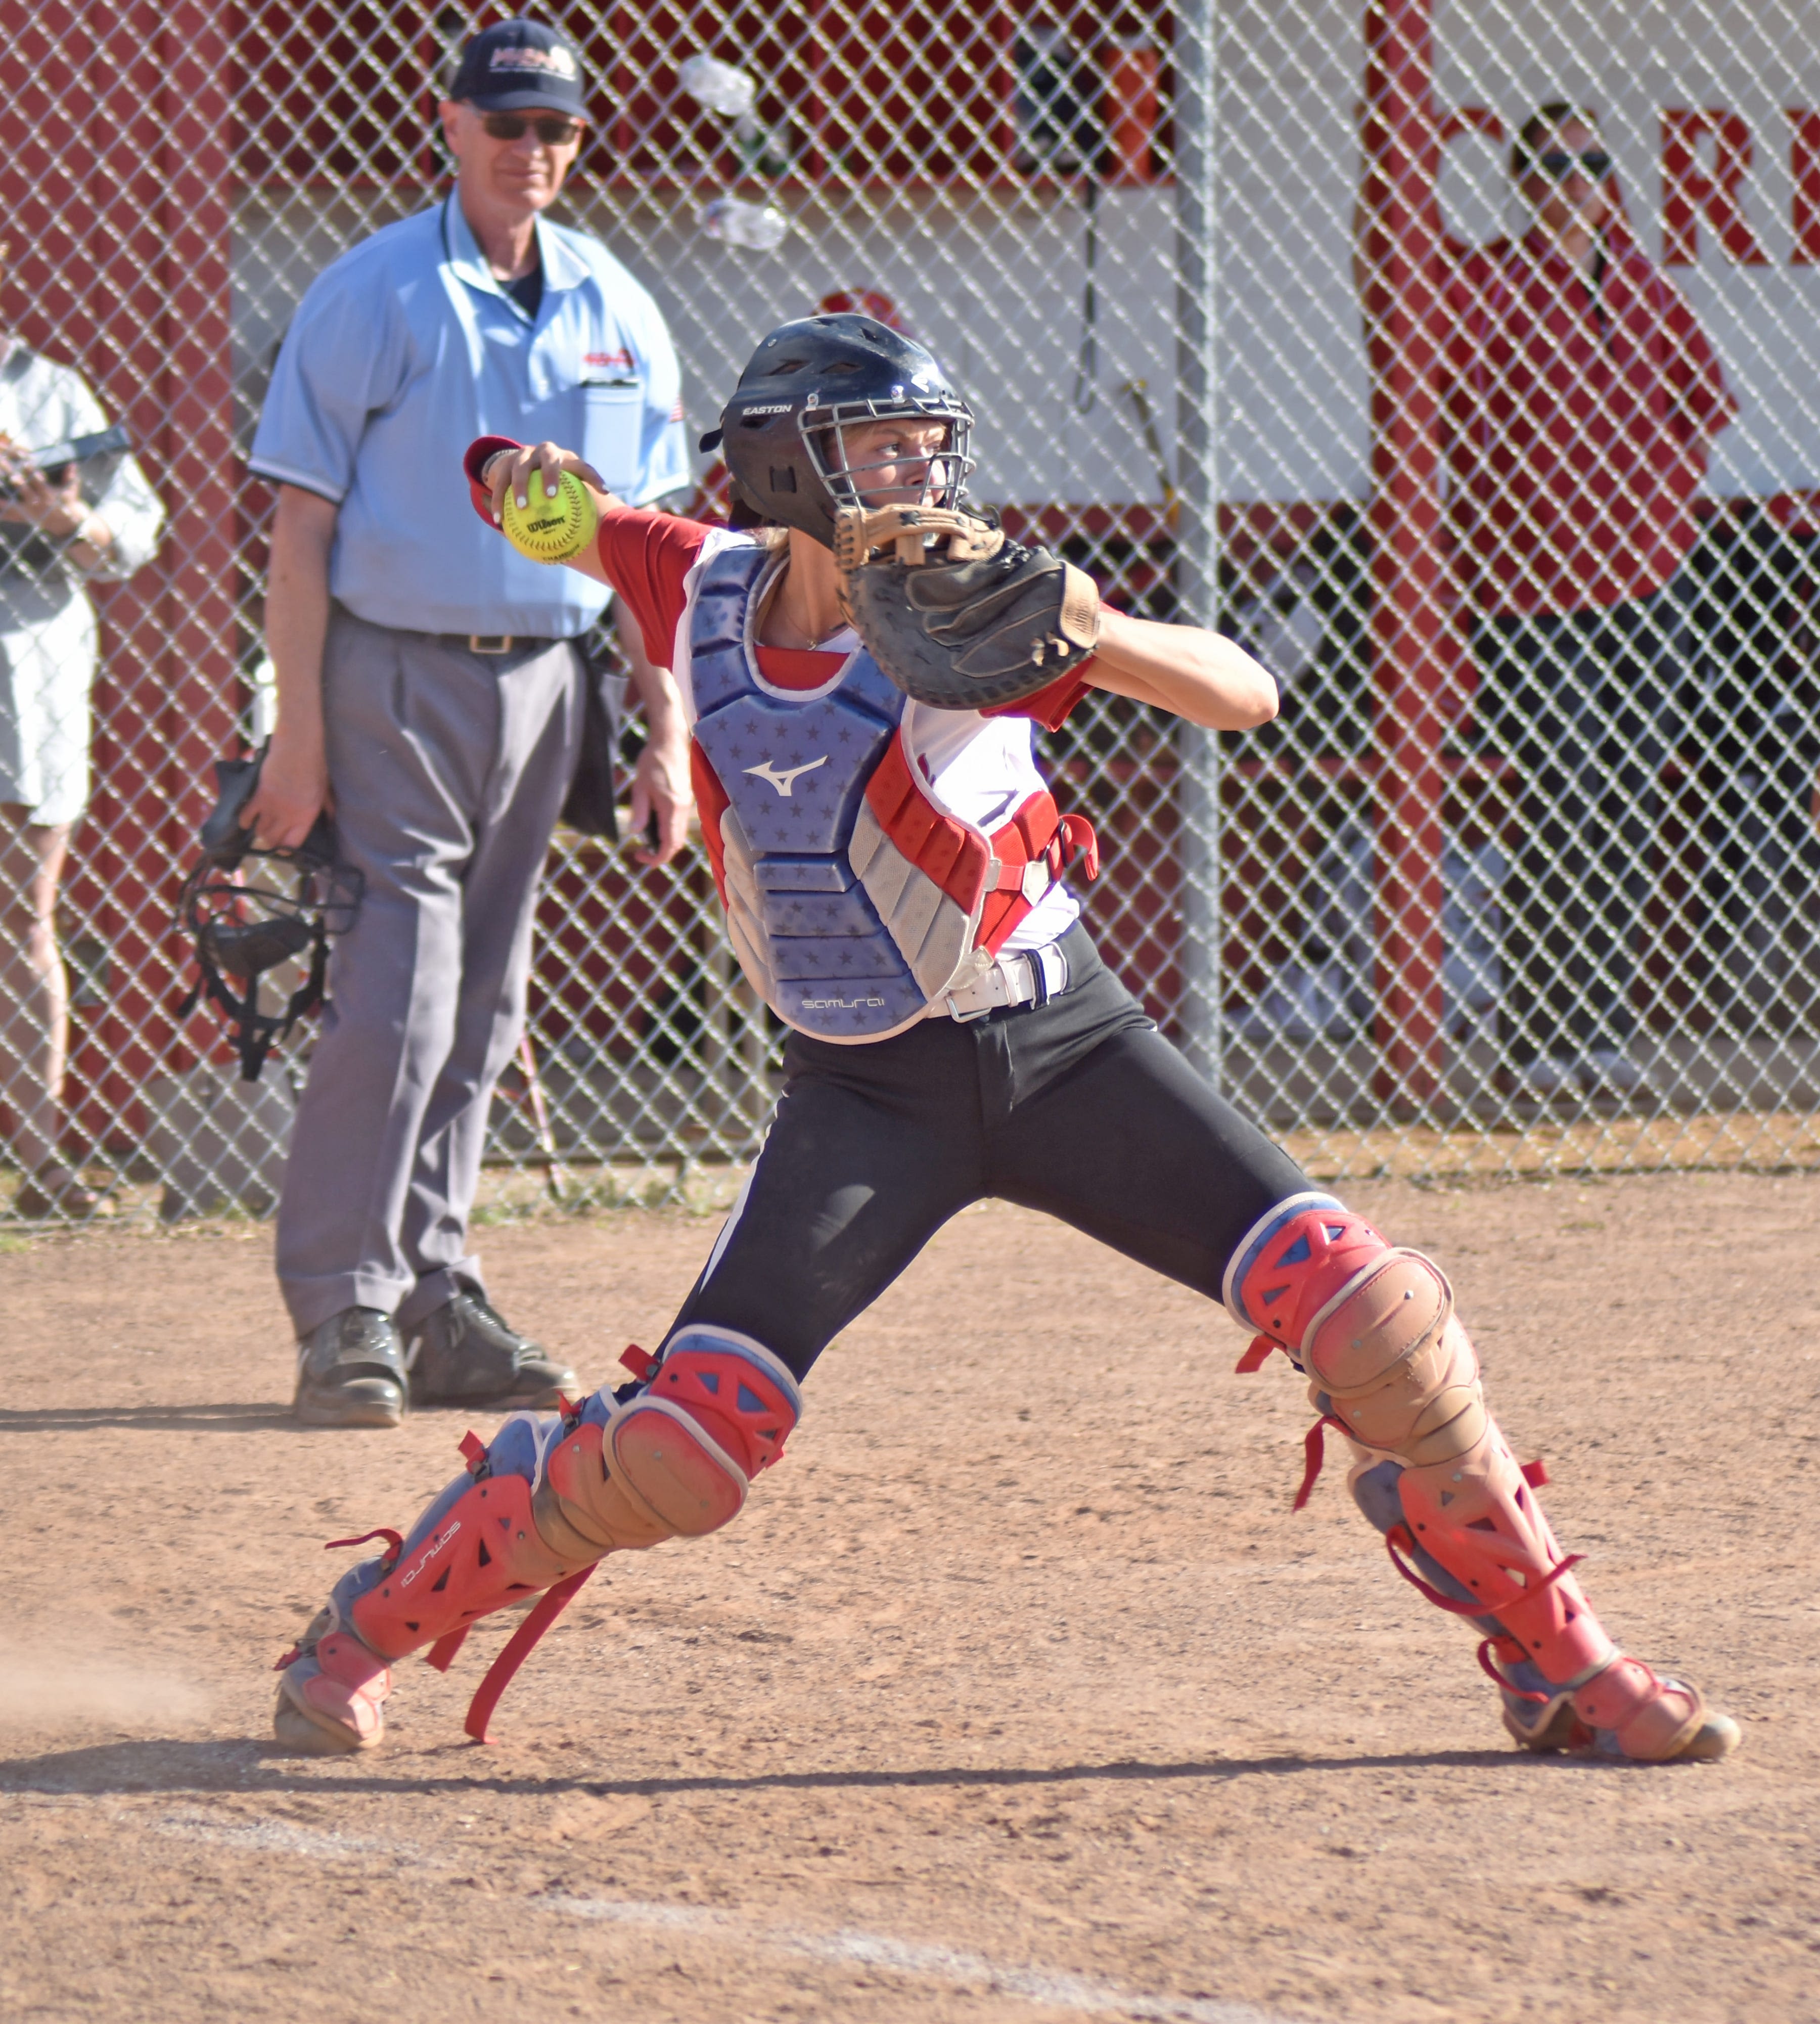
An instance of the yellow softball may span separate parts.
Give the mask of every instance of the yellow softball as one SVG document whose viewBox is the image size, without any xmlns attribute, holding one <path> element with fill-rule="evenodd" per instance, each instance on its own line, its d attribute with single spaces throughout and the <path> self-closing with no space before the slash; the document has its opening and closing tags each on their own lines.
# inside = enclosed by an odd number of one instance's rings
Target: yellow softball
<svg viewBox="0 0 1820 2024">
<path fill-rule="evenodd" d="M 515 548 L 533 560 L 546 563 L 562 563 L 579 554 L 595 536 L 599 520 L 592 500 L 584 482 L 571 471 L 559 474 L 553 492 L 546 490 L 542 471 L 533 471 L 525 486 L 526 504 L 521 508 L 515 490 L 508 490 L 502 512 L 503 531 Z"/>
</svg>

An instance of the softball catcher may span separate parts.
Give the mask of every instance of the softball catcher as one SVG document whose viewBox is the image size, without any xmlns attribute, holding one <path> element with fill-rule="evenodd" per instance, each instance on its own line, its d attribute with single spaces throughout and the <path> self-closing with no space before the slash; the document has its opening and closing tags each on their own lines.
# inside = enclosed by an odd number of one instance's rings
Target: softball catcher
<svg viewBox="0 0 1820 2024">
<path fill-rule="evenodd" d="M 405 1534 L 344 1575 L 282 1668 L 276 1729 L 297 1747 L 342 1751 L 377 1744 L 395 1663 L 419 1649 L 445 1666 L 474 1620 L 540 1595 L 477 1693 L 467 1726 L 478 1736 L 515 1666 L 603 1556 L 719 1531 L 785 1450 L 815 1357 L 965 1204 L 990 1194 L 1044 1210 L 1216 1300 L 1255 1335 L 1241 1370 L 1280 1350 L 1307 1380 L 1314 1412 L 1305 1501 L 1329 1428 L 1349 1447 L 1353 1494 L 1400 1571 L 1440 1607 L 1470 1621 L 1511 1735 L 1531 1750 L 1592 1750 L 1644 1761 L 1723 1755 L 1739 1732 L 1696 1692 L 1620 1652 L 1595 1617 L 1539 1505 L 1540 1468 L 1521 1467 L 1485 1406 L 1476 1358 L 1441 1270 L 1309 1186 L 1287 1156 L 1200 1081 L 1097 957 L 1064 874 L 1097 868 L 1091 829 L 1057 808 L 1032 759 L 1033 724 L 1058 725 L 1092 685 L 1235 730 L 1274 713 L 1271 678 L 1229 641 L 1103 609 L 1090 581 L 1054 556 L 1019 546 L 964 505 L 972 413 L 926 350 L 866 317 L 838 314 L 786 324 L 759 346 L 716 431 L 735 489 L 733 530 L 627 509 L 597 489 L 600 532 L 573 565 L 613 585 L 653 643 L 666 640 L 692 716 L 696 793 L 734 949 L 752 985 L 790 1028 L 785 1089 L 754 1172 L 657 1355 L 628 1351 L 629 1380 L 554 1416 L 514 1414 Z M 535 468 L 595 475 L 571 453 L 482 440 L 467 458 L 476 508 L 491 518 Z"/>
</svg>

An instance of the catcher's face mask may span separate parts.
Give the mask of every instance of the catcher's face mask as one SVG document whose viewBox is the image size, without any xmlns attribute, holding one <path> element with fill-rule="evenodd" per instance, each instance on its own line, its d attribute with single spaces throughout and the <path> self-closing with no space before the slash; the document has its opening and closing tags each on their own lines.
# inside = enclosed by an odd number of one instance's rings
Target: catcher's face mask
<svg viewBox="0 0 1820 2024">
<path fill-rule="evenodd" d="M 323 997 L 329 938 L 353 925 L 364 882 L 357 869 L 336 863 L 333 830 L 326 816 L 320 818 L 302 845 L 290 850 L 257 849 L 239 819 L 256 785 L 263 752 L 253 760 L 215 762 L 221 798 L 201 829 L 201 858 L 185 881 L 180 898 L 180 925 L 194 944 L 200 975 L 178 1012 L 186 1018 L 205 996 L 227 1016 L 244 1080 L 257 1081 L 268 1054 Z"/>
<path fill-rule="evenodd" d="M 953 508 L 962 496 L 971 462 L 955 444 L 957 434 L 965 437 L 965 425 L 950 417 L 937 418 L 915 412 L 885 417 L 866 416 L 817 426 L 817 410 L 811 409 L 801 419 L 809 458 L 837 508 L 853 504 L 869 508 L 897 504 Z"/>
</svg>

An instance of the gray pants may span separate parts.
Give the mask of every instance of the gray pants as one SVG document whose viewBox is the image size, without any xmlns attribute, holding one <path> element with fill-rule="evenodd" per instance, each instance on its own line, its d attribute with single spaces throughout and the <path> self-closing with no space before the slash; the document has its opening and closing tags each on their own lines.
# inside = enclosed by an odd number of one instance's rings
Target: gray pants
<svg viewBox="0 0 1820 2024">
<path fill-rule="evenodd" d="M 493 1085 L 518 1044 L 524 1017 L 534 894 L 551 834 L 576 764 L 581 720 L 580 655 L 568 643 L 497 657 L 365 622 L 335 607 L 323 666 L 328 764 L 341 856 L 364 873 L 365 893 L 355 926 L 333 945 L 324 1019 L 295 1126 L 277 1219 L 276 1267 L 282 1291 L 299 1335 L 351 1305 L 383 1310 L 408 1327 L 481 1277 L 467 1239 Z"/>
</svg>

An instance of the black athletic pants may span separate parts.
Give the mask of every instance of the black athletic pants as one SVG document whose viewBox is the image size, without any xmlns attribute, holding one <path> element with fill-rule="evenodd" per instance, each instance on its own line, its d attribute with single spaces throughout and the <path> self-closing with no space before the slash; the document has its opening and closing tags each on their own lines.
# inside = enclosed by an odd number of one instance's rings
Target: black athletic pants
<svg viewBox="0 0 1820 2024">
<path fill-rule="evenodd" d="M 1309 1185 L 1289 1157 L 1209 1088 L 1148 1020 L 1077 925 L 1064 938 L 1069 988 L 1044 1006 L 1001 1009 L 969 1024 L 932 1017 L 892 1039 L 868 1045 L 833 1045 L 793 1035 L 785 1050 L 786 1084 L 755 1171 L 676 1324 L 713 1322 L 754 1336 L 803 1377 L 828 1343 L 896 1278 L 945 1222 L 972 1202 L 992 1196 L 1045 1212 L 1172 1278 L 1218 1300 L 1223 1269 L 1239 1239 L 1275 1203 Z"/>
</svg>

